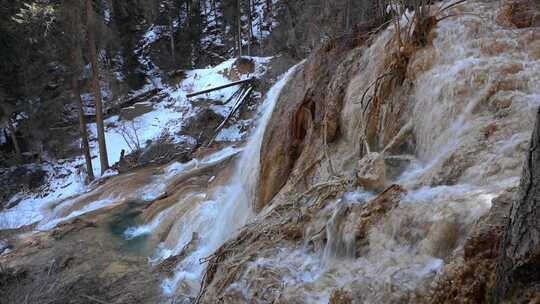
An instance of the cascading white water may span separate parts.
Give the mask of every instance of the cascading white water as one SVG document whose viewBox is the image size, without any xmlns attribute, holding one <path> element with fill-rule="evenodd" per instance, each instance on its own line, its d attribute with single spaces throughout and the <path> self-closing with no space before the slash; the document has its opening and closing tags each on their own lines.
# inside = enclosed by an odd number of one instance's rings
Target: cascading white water
<svg viewBox="0 0 540 304">
<path fill-rule="evenodd" d="M 215 198 L 202 204 L 197 208 L 188 212 L 178 221 L 182 224 L 176 226 L 180 230 L 177 244 L 173 250 L 162 250 L 159 259 L 179 253 L 185 245 L 191 241 L 193 233 L 198 233 L 200 246 L 177 266 L 174 277 L 164 280 L 163 287 L 165 294 L 172 295 L 180 285 L 186 289 L 181 292 L 185 294 L 192 294 L 198 290 L 199 280 L 206 266 L 200 263 L 200 259 L 210 255 L 239 229 L 247 223 L 254 215 L 252 204 L 259 175 L 260 159 L 260 151 L 265 130 L 270 119 L 276 103 L 283 88 L 300 63 L 289 69 L 272 87 L 267 94 L 263 105 L 259 112 L 260 117 L 255 130 L 248 141 L 237 163 L 230 183 L 221 190 Z"/>
<path fill-rule="evenodd" d="M 430 43 L 411 57 L 407 73 L 410 89 L 400 101 L 411 107 L 401 113 L 403 122 L 411 121 L 415 151 L 411 163 L 400 176 L 387 182 L 401 184 L 408 192 L 396 208 L 389 211 L 383 219 L 370 227 L 366 244 L 360 255 L 355 257 L 351 248 L 351 238 L 344 227 L 344 209 L 352 203 L 344 198 L 326 202 L 326 206 L 310 217 L 316 228 L 327 233 L 325 246 L 301 246 L 292 242 L 283 242 L 277 249 L 254 246 L 259 252 L 245 252 L 233 262 L 244 256 L 256 256 L 243 265 L 244 269 L 227 287 L 215 292 L 224 297 L 228 296 L 242 303 L 277 297 L 284 303 L 328 303 L 333 291 L 347 288 L 360 303 L 417 303 L 431 288 L 430 284 L 448 261 L 456 258 L 474 224 L 491 206 L 492 199 L 518 183 L 523 159 L 532 127 L 532 117 L 540 103 L 539 69 L 540 53 L 530 45 L 539 46 L 540 38 L 537 31 L 502 27 L 497 22 L 499 3 L 471 1 L 456 7 L 451 18 L 442 19 L 433 30 Z M 358 61 L 362 68 L 349 85 L 340 124 L 343 137 L 332 148 L 334 164 L 337 168 L 356 152 L 352 146 L 359 134 L 358 120 L 362 115 L 362 109 L 358 102 L 366 89 L 384 70 L 387 58 L 391 53 L 393 30 L 391 25 L 369 47 Z M 269 290 L 276 281 L 284 282 L 273 294 Z M 320 236 L 307 233 L 307 239 Z M 452 2 L 435 4 L 445 6 Z M 324 222 L 324 226 L 318 224 L 319 219 Z"/>
<path fill-rule="evenodd" d="M 306 246 L 285 245 L 279 248 L 259 248 L 245 264 L 246 272 L 229 287 L 230 294 L 241 294 L 247 298 L 259 296 L 268 286 L 263 270 L 285 282 L 278 293 L 283 302 L 305 302 L 326 304 L 333 290 L 344 288 L 352 291 L 365 303 L 415 302 L 415 295 L 424 292 L 435 275 L 463 244 L 465 237 L 477 219 L 490 208 L 491 199 L 518 181 L 523 153 L 530 133 L 532 109 L 540 104 L 540 75 L 538 68 L 540 53 L 524 46 L 539 40 L 533 31 L 501 28 L 495 21 L 496 7 L 493 2 L 466 2 L 467 9 L 482 17 L 467 13 L 442 20 L 433 31 L 433 41 L 411 57 L 407 78 L 412 84 L 407 96 L 412 108 L 403 112 L 403 121 L 412 121 L 415 148 L 414 155 L 400 160 L 413 162 L 398 178 L 387 182 L 401 185 L 409 191 L 397 207 L 370 228 L 367 245 L 359 252 L 351 227 L 342 222 L 346 208 L 355 207 L 373 196 L 360 190 L 327 203 L 327 207 L 316 215 L 325 225 L 326 239 L 325 245 L 313 249 Z M 259 173 L 261 142 L 278 97 L 284 86 L 295 71 L 296 66 L 285 74 L 268 93 L 260 112 L 261 116 L 235 167 L 229 182 L 212 185 L 212 189 L 190 189 L 148 215 L 146 225 L 126 230 L 127 239 L 149 234 L 160 244 L 159 251 L 150 261 L 158 263 L 169 257 L 177 255 L 197 236 L 195 249 L 187 253 L 175 268 L 172 276 L 163 282 L 163 290 L 167 295 L 181 294 L 192 296 L 198 291 L 201 276 L 206 266 L 199 260 L 210 255 L 253 218 L 252 203 Z M 343 138 L 332 149 L 334 161 L 339 163 L 343 155 L 358 155 L 351 147 L 360 133 L 356 123 L 362 114 L 357 103 L 366 88 L 381 73 L 393 33 L 391 27 L 376 38 L 359 61 L 368 62 L 349 86 L 341 123 Z M 125 199 L 150 200 L 162 193 L 171 180 L 238 152 L 224 149 L 208 159 L 167 167 L 163 179 L 154 180 L 153 174 L 123 191 L 131 195 L 121 195 Z M 79 215 L 73 206 L 76 201 L 65 201 L 54 209 L 63 220 Z M 91 211 L 117 201 L 98 200 L 92 197 L 92 204 L 80 211 Z M 118 179 L 134 180 L 129 175 Z M 258 281 L 264 290 L 253 286 Z M 104 191 L 110 196 L 114 189 Z M 348 216 L 352 223 L 357 217 Z M 150 207 L 163 203 L 159 201 Z"/>
</svg>

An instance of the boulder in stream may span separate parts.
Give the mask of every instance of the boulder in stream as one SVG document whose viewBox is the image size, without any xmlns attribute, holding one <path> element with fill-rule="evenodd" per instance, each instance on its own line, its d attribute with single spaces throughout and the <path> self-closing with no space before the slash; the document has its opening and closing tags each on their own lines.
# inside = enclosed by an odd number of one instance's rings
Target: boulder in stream
<svg viewBox="0 0 540 304">
<path fill-rule="evenodd" d="M 385 166 L 384 156 L 380 153 L 372 152 L 363 157 L 359 162 L 359 169 L 357 173 L 357 183 L 361 186 L 368 191 L 375 191 L 383 189 L 386 181 Z"/>
</svg>

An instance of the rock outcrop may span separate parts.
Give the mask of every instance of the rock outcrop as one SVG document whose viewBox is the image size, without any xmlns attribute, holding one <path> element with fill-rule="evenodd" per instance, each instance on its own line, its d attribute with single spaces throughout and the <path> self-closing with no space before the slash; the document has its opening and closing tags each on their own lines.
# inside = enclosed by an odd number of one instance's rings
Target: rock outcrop
<svg viewBox="0 0 540 304">
<path fill-rule="evenodd" d="M 518 197 L 513 203 L 507 226 L 505 227 L 504 238 L 502 242 L 500 256 L 497 265 L 497 282 L 494 299 L 494 303 L 498 303 L 507 297 L 517 297 L 523 291 L 516 291 L 516 287 L 527 288 L 533 288 L 540 291 L 540 279 L 539 275 L 540 269 L 540 188 L 540 108 L 537 115 L 535 124 L 523 170 Z"/>
<path fill-rule="evenodd" d="M 345 95 L 345 86 L 354 73 L 358 72 L 359 67 L 356 58 L 361 55 L 364 49 L 361 42 L 357 45 L 337 40 L 313 54 L 291 79 L 284 89 L 279 99 L 264 137 L 261 155 L 261 172 L 258 189 L 258 198 L 255 205 L 255 210 L 261 210 L 276 195 L 286 182 L 295 164 L 304 164 L 304 170 L 310 171 L 313 167 L 313 160 L 321 155 L 323 143 L 320 134 L 325 131 L 328 135 L 327 141 L 332 141 L 338 133 L 339 125 L 339 115 Z"/>
<path fill-rule="evenodd" d="M 492 201 L 493 205 L 488 213 L 477 222 L 467 238 L 462 249 L 444 269 L 441 276 L 437 279 L 433 293 L 426 302 L 433 303 L 489 303 L 492 297 L 496 279 L 495 268 L 510 209 L 516 197 L 516 188 L 509 190 Z"/>
<path fill-rule="evenodd" d="M 384 156 L 378 153 L 374 152 L 368 154 L 361 159 L 358 165 L 359 171 L 356 173 L 357 177 L 357 182 L 360 186 L 369 191 L 379 191 L 384 188 L 386 180 L 386 170 Z"/>
<path fill-rule="evenodd" d="M 199 296 L 200 303 L 213 303 L 217 302 L 234 303 L 248 303 L 252 301 L 283 303 L 302 303 L 305 299 L 291 289 L 287 294 L 280 285 L 274 285 L 277 275 L 293 275 L 294 269 L 288 269 L 288 265 L 280 265 L 284 260 L 275 261 L 276 265 L 269 264 L 276 258 L 281 259 L 281 255 L 289 250 L 295 250 L 299 242 L 305 241 L 308 251 L 323 251 L 327 264 L 339 260 L 355 258 L 366 254 L 370 240 L 369 236 L 371 228 L 382 223 L 390 212 L 398 206 L 406 191 L 398 185 L 393 185 L 368 202 L 357 202 L 351 206 L 342 201 L 332 214 L 332 198 L 344 193 L 344 184 L 336 183 L 322 186 L 314 191 L 307 200 L 301 196 L 291 197 L 291 200 L 277 206 L 269 213 L 242 230 L 238 237 L 224 244 L 209 260 L 209 267 L 206 274 L 202 292 Z M 332 297 L 336 303 L 347 303 L 348 294 L 341 291 L 335 291 Z M 301 205 L 300 210 L 289 207 Z M 252 286 L 245 290 L 244 283 Z M 233 281 L 238 281 L 239 284 L 229 285 Z M 251 278 L 258 278 L 251 284 Z M 295 256 L 292 261 L 299 257 Z"/>
</svg>

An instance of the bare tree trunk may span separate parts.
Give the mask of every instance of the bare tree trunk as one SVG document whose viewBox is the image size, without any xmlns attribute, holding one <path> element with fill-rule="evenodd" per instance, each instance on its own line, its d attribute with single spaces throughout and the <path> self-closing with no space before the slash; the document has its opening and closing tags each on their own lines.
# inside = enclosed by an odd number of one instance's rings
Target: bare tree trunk
<svg viewBox="0 0 540 304">
<path fill-rule="evenodd" d="M 95 24 L 93 13 L 92 0 L 86 0 L 87 27 L 89 48 L 90 50 L 90 58 L 92 69 L 92 81 L 94 92 L 96 116 L 96 123 L 100 158 L 101 170 L 102 175 L 109 167 L 105 139 L 104 128 L 101 91 L 99 83 L 97 55 L 95 32 Z"/>
<path fill-rule="evenodd" d="M 92 160 L 89 147 L 88 137 L 86 123 L 85 118 L 82 101 L 80 95 L 80 88 L 79 81 L 78 77 L 74 76 L 73 83 L 74 88 L 73 89 L 79 112 L 79 121 L 80 133 L 82 144 L 81 150 L 85 158 L 86 166 L 88 181 L 93 181 L 95 178 L 93 171 Z"/>
<path fill-rule="evenodd" d="M 290 31 L 292 38 L 287 40 L 287 44 L 286 47 L 290 50 L 293 57 L 297 57 L 297 45 L 296 45 L 298 41 L 296 34 L 296 23 L 295 19 L 296 17 L 296 13 L 294 10 L 293 4 L 289 2 L 285 2 L 285 6 L 286 10 L 288 23 L 291 30 Z"/>
<path fill-rule="evenodd" d="M 238 38 L 238 57 L 242 57 L 242 36 L 241 17 L 241 9 L 240 0 L 238 0 L 236 1 L 237 7 L 237 18 Z"/>
<path fill-rule="evenodd" d="M 252 5 L 252 0 L 249 0 L 248 3 L 248 27 L 249 25 L 248 34 L 248 56 L 251 56 L 251 44 L 253 40 L 253 25 L 252 16 L 253 12 Z"/>
<path fill-rule="evenodd" d="M 268 15 L 269 17 L 272 12 L 272 0 L 266 0 L 266 6 Z"/>
<path fill-rule="evenodd" d="M 215 1 L 216 0 L 212 0 L 211 3 L 211 9 L 214 15 L 215 20 L 217 20 L 217 9 Z"/>
<path fill-rule="evenodd" d="M 95 179 L 94 175 L 90 151 L 86 121 L 84 113 L 83 103 L 81 97 L 80 78 L 83 65 L 84 65 L 83 59 L 81 39 L 82 31 L 81 27 L 82 23 L 80 19 L 82 8 L 78 5 L 70 0 L 65 0 L 63 3 L 67 20 L 69 23 L 69 28 L 66 33 L 69 35 L 70 41 L 72 65 L 72 83 L 75 102 L 78 109 L 79 121 L 79 131 L 81 139 L 81 153 L 84 155 L 85 159 L 87 175 L 87 181 L 91 182 Z M 111 10 L 113 6 L 112 0 L 106 0 Z"/>
<path fill-rule="evenodd" d="M 346 32 L 349 32 L 350 30 L 350 15 L 351 5 L 350 0 L 346 0 L 345 18 L 345 28 Z"/>
<path fill-rule="evenodd" d="M 11 136 L 10 136 L 15 150 L 16 156 L 18 162 L 22 161 L 22 154 L 19 142 L 16 136 L 16 130 L 11 121 L 9 117 L 7 122 L 8 124 L 8 126 L 9 132 Z"/>
<path fill-rule="evenodd" d="M 80 133 L 82 144 L 81 150 L 85 158 L 88 181 L 92 181 L 95 179 L 93 171 L 92 160 L 90 152 L 88 138 L 87 129 L 84 112 L 83 105 L 80 92 L 79 75 L 82 64 L 82 53 L 80 47 L 80 45 L 76 45 L 73 51 L 73 55 L 74 63 L 76 66 L 75 72 L 73 76 L 73 92 L 75 96 L 76 103 L 79 111 L 79 123 Z"/>
<path fill-rule="evenodd" d="M 207 10 L 207 5 L 206 1 L 200 1 L 199 0 L 198 5 L 201 9 L 201 11 L 204 16 L 208 16 L 210 15 L 208 11 Z"/>
<path fill-rule="evenodd" d="M 493 303 L 499 303 L 507 297 L 512 295 L 512 291 L 516 287 L 537 283 L 540 281 L 540 108 L 537 113 L 536 121 L 522 175 L 518 199 L 513 203 L 501 247 L 501 252 L 497 263 L 496 274 L 497 280 L 493 299 Z"/>
<path fill-rule="evenodd" d="M 171 55 L 173 64 L 176 64 L 175 48 L 174 29 L 173 22 L 169 16 L 170 34 L 170 41 Z"/>
</svg>

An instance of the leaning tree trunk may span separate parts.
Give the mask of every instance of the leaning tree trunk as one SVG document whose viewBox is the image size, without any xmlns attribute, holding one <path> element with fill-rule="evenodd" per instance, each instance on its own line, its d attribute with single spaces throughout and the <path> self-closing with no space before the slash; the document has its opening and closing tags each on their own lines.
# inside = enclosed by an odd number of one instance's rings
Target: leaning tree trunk
<svg viewBox="0 0 540 304">
<path fill-rule="evenodd" d="M 95 177 L 94 176 L 89 144 L 87 126 L 84 112 L 84 108 L 81 96 L 80 77 L 82 72 L 82 68 L 84 64 L 83 59 L 81 39 L 80 37 L 82 32 L 80 16 L 81 16 L 81 8 L 76 3 L 72 3 L 73 0 L 65 0 L 62 3 L 66 12 L 65 12 L 70 29 L 66 32 L 69 36 L 70 40 L 72 65 L 72 79 L 73 91 L 76 107 L 77 105 L 79 120 L 79 131 L 81 139 L 81 151 L 85 158 L 87 175 L 87 181 L 93 181 Z M 110 7 L 112 7 L 112 1 L 108 0 Z"/>
<path fill-rule="evenodd" d="M 104 131 L 104 127 L 102 105 L 101 91 L 99 83 L 97 56 L 95 32 L 95 23 L 93 13 L 92 0 L 86 0 L 87 27 L 88 35 L 88 40 L 90 52 L 90 58 L 92 69 L 92 82 L 94 91 L 96 118 L 97 133 L 99 149 L 101 170 L 102 175 L 109 167 Z"/>
<path fill-rule="evenodd" d="M 78 43 L 73 50 L 73 54 L 74 62 L 76 66 L 74 75 L 73 76 L 73 92 L 75 96 L 76 103 L 79 111 L 79 126 L 82 145 L 81 149 L 84 156 L 86 164 L 88 181 L 93 181 L 95 177 L 94 178 L 92 162 L 89 145 L 86 122 L 84 111 L 83 104 L 81 97 L 80 87 L 79 80 L 79 72 L 82 65 L 82 52 Z"/>
<path fill-rule="evenodd" d="M 79 123 L 80 133 L 82 145 L 81 149 L 85 159 L 87 171 L 87 177 L 88 181 L 92 181 L 95 179 L 93 171 L 92 160 L 90 152 L 87 132 L 86 121 L 82 101 L 80 94 L 80 88 L 79 81 L 78 77 L 74 76 L 73 83 L 73 89 L 79 112 Z"/>
<path fill-rule="evenodd" d="M 513 203 L 501 247 L 500 257 L 497 262 L 496 274 L 497 278 L 493 299 L 493 303 L 499 303 L 511 294 L 514 288 L 525 287 L 529 284 L 540 281 L 540 108 L 537 113 L 536 121 L 524 166 L 517 200 Z"/>
</svg>

